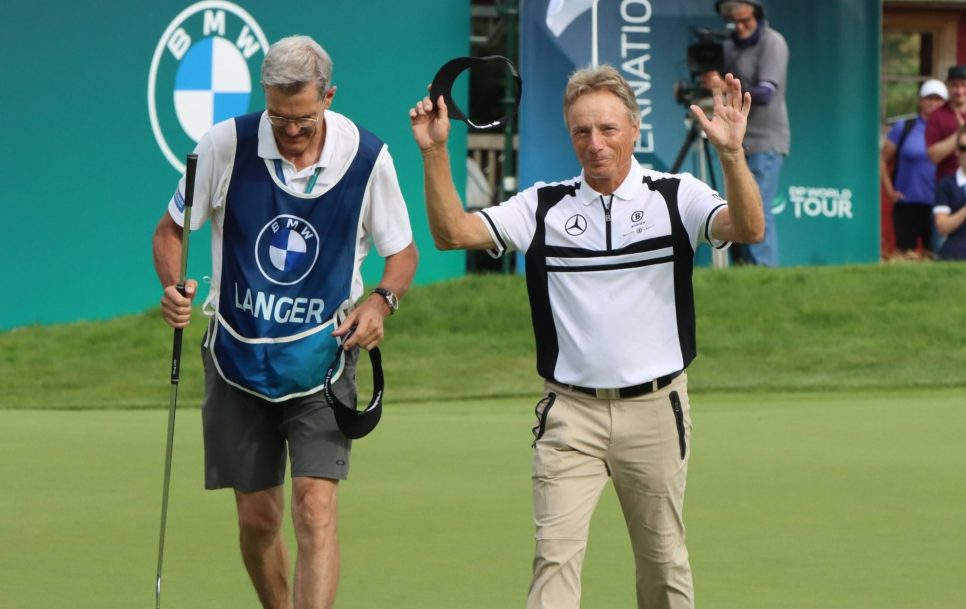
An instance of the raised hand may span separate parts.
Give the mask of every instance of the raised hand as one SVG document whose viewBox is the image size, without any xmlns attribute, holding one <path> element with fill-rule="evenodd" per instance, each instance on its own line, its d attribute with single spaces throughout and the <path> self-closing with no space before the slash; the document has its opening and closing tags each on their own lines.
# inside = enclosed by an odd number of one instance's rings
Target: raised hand
<svg viewBox="0 0 966 609">
<path fill-rule="evenodd" d="M 437 109 L 434 110 L 432 102 L 428 96 L 416 103 L 414 107 L 409 110 L 409 114 L 414 138 L 421 151 L 426 152 L 438 147 L 446 148 L 450 127 L 450 123 L 448 119 L 448 111 L 441 95 L 437 101 Z"/>
<path fill-rule="evenodd" d="M 712 77 L 711 90 L 713 98 L 713 117 L 709 120 L 698 105 L 690 105 L 693 116 L 699 123 L 713 145 L 722 153 L 736 153 L 740 151 L 747 126 L 747 120 L 751 106 L 751 97 L 749 93 L 742 94 L 740 81 L 730 73 L 725 76 L 724 82 L 717 76 Z"/>
</svg>

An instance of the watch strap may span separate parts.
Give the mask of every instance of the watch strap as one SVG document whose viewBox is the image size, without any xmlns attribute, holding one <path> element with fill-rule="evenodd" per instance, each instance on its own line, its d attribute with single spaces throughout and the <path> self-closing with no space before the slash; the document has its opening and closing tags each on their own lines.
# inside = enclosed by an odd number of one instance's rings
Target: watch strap
<svg viewBox="0 0 966 609">
<path fill-rule="evenodd" d="M 384 298 L 390 311 L 390 315 L 394 314 L 398 308 L 399 304 L 398 297 L 391 291 L 382 287 L 378 287 L 373 290 L 373 293 L 377 294 Z"/>
</svg>

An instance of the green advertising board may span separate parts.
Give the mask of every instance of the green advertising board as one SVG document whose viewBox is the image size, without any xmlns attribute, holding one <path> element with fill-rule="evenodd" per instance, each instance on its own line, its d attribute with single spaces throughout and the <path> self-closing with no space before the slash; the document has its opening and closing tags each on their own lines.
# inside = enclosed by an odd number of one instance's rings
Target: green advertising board
<svg viewBox="0 0 966 609">
<path fill-rule="evenodd" d="M 5 2 L 0 9 L 0 50 L 5 56 L 3 93 L 0 102 L 6 136 L 0 144 L 0 163 L 5 181 L 2 198 L 8 224 L 0 248 L 5 272 L 0 330 L 31 324 L 105 318 L 152 308 L 161 296 L 152 268 L 151 235 L 176 187 L 184 159 L 214 120 L 262 109 L 264 100 L 258 81 L 260 64 L 268 44 L 290 34 L 307 34 L 318 40 L 334 59 L 335 109 L 380 136 L 390 146 L 422 259 L 415 281 L 425 283 L 463 274 L 465 257 L 459 253 L 440 253 L 432 245 L 423 207 L 421 161 L 409 130 L 408 109 L 425 91 L 436 70 L 451 57 L 468 54 L 469 2 L 371 0 L 366 2 L 237 0 L 130 2 L 107 0 L 99 3 L 45 2 L 42 15 L 32 3 Z M 215 78 L 223 93 L 219 103 L 198 99 L 178 85 L 179 65 L 203 51 L 213 56 Z M 212 271 L 206 230 L 192 235 L 189 275 L 200 279 Z M 383 265 L 373 252 L 362 271 L 368 285 L 378 280 Z M 463 158 L 466 130 L 454 129 L 451 148 L 454 159 Z M 465 164 L 454 163 L 457 185 L 465 179 Z M 216 108 L 208 115 L 196 111 L 200 107 Z"/>
</svg>

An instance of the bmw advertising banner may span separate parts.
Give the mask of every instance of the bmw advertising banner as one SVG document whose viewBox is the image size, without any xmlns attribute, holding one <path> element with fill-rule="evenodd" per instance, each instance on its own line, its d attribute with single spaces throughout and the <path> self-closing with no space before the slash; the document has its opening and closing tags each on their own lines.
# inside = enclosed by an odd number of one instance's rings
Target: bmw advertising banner
<svg viewBox="0 0 966 609">
<path fill-rule="evenodd" d="M 160 37 L 153 52 L 148 79 L 147 105 L 153 133 L 166 159 L 180 172 L 184 171 L 183 157 L 173 152 L 186 150 L 200 140 L 213 124 L 248 113 L 257 90 L 257 77 L 266 51 L 270 44 L 258 22 L 239 5 L 220 0 L 209 0 L 190 5 L 174 17 Z"/>
<path fill-rule="evenodd" d="M 424 283 L 464 274 L 466 256 L 456 252 L 436 252 L 429 234 L 422 196 L 422 165 L 409 128 L 408 109 L 422 95 L 439 66 L 452 57 L 469 54 L 470 3 L 427 0 L 346 2 L 297 0 L 281 3 L 264 0 L 162 0 L 146 3 L 111 0 L 87 4 L 56 0 L 44 3 L 5 2 L 0 5 L 0 49 L 6 58 L 0 108 L 4 117 L 5 136 L 0 144 L 0 164 L 5 178 L 2 199 L 10 224 L 0 245 L 7 277 L 0 305 L 0 330 L 31 324 L 106 318 L 156 308 L 161 292 L 153 271 L 151 241 L 154 229 L 174 192 L 187 155 L 213 123 L 264 108 L 259 69 L 270 43 L 288 35 L 305 34 L 314 37 L 333 57 L 334 109 L 379 136 L 388 145 L 410 213 L 414 236 L 422 255 L 416 282 Z M 189 276 L 201 280 L 212 273 L 207 227 L 192 236 Z M 371 286 L 382 275 L 382 260 L 372 251 L 362 269 L 365 282 Z M 450 147 L 456 159 L 465 148 L 466 133 L 455 129 Z M 457 184 L 465 179 L 465 164 L 455 164 Z"/>
<path fill-rule="evenodd" d="M 878 76 L 881 9 L 879 0 L 763 0 L 765 17 L 770 25 L 784 36 L 789 48 L 787 100 L 791 134 L 791 152 L 784 162 L 777 197 L 764 203 L 772 207 L 779 237 L 781 266 L 875 262 L 879 258 L 878 123 Z M 724 21 L 714 11 L 714 0 L 524 0 L 521 18 L 521 72 L 525 83 L 520 120 L 520 185 L 565 179 L 580 173 L 562 117 L 562 98 L 568 75 L 577 68 L 606 63 L 616 67 L 634 88 L 641 111 L 641 136 L 634 153 L 643 165 L 663 172 L 672 169 L 679 154 L 683 154 L 680 170 L 701 177 L 700 144 L 687 146 L 689 106 L 696 81 L 688 63 L 728 36 Z M 718 172 L 707 176 L 723 194 L 724 186 Z M 708 248 L 703 246 L 698 260 L 710 261 Z"/>
</svg>

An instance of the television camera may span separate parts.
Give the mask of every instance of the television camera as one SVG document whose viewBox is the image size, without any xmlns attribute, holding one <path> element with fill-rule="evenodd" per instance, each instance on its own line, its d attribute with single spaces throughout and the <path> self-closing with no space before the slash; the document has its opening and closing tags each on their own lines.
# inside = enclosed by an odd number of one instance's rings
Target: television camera
<svg viewBox="0 0 966 609">
<path fill-rule="evenodd" d="M 726 29 L 716 30 L 705 27 L 690 27 L 694 41 L 687 48 L 687 63 L 691 79 L 679 81 L 674 88 L 675 98 L 678 104 L 688 107 L 692 104 L 703 106 L 710 102 L 711 93 L 701 85 L 701 75 L 710 71 L 724 72 L 724 53 L 723 42 L 731 38 L 734 28 L 732 23 Z"/>
</svg>

